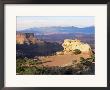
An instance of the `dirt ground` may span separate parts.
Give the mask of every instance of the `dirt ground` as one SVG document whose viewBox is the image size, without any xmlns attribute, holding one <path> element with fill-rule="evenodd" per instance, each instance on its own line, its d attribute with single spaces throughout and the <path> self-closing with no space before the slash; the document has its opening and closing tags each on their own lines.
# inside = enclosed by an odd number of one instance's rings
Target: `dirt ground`
<svg viewBox="0 0 110 90">
<path fill-rule="evenodd" d="M 86 58 L 84 59 L 91 57 L 87 54 L 83 54 L 73 55 L 69 54 L 67 55 L 56 55 L 52 56 L 40 57 L 39 58 L 44 66 L 64 66 L 72 64 L 74 61 L 79 61 L 80 59 L 80 57 Z"/>
</svg>

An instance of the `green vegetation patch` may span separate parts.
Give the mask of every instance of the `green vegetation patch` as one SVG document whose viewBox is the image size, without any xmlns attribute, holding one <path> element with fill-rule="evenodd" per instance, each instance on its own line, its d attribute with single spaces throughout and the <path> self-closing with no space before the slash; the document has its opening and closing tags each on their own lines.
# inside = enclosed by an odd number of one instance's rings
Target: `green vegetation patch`
<svg viewBox="0 0 110 90">
<path fill-rule="evenodd" d="M 74 52 L 75 55 L 80 54 L 81 54 L 81 51 L 79 49 L 75 49 Z"/>
</svg>

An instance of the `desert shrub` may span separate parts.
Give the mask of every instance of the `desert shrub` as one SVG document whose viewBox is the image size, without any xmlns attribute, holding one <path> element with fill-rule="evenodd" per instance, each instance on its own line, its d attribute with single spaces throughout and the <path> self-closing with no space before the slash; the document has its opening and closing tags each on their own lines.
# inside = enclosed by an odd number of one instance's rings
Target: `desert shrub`
<svg viewBox="0 0 110 90">
<path fill-rule="evenodd" d="M 83 57 L 80 57 L 80 62 L 81 64 L 88 65 L 88 66 L 92 64 L 93 61 L 94 63 L 95 59 L 95 54 L 93 54 L 92 53 L 91 58 L 84 59 Z"/>
<path fill-rule="evenodd" d="M 76 75 L 87 74 L 91 74 L 89 73 L 93 74 L 93 71 L 95 70 L 91 69 L 93 70 L 92 72 L 87 66 L 86 68 L 82 68 L 82 66 L 78 69 L 76 69 L 71 66 L 68 66 L 64 67 L 17 67 L 17 73 L 19 73 L 19 75 Z"/>
<path fill-rule="evenodd" d="M 82 65 L 81 69 L 82 67 L 82 70 L 81 70 L 83 74 L 94 74 L 95 72 L 95 64 L 91 63 L 95 60 L 94 59 L 93 57 L 85 59 L 82 57 L 80 57 L 80 65 Z"/>
<path fill-rule="evenodd" d="M 89 58 L 85 59 L 82 57 L 80 57 L 80 63 L 84 65 L 89 66 L 92 64 L 92 58 Z"/>
<path fill-rule="evenodd" d="M 25 70 L 23 67 L 19 66 L 16 67 L 16 72 L 19 73 L 23 73 Z"/>
<path fill-rule="evenodd" d="M 74 52 L 75 55 L 80 54 L 82 52 L 78 49 L 75 49 Z"/>
<path fill-rule="evenodd" d="M 95 60 L 95 54 L 93 54 L 91 55 L 92 61 L 93 63 Z"/>
<path fill-rule="evenodd" d="M 30 74 L 28 75 L 32 74 L 30 75 L 35 74 L 36 74 L 36 70 L 38 73 L 37 67 L 33 66 L 34 67 L 22 66 L 21 67 L 17 67 L 17 68 L 16 72 L 20 74 L 28 74 L 26 75 Z M 21 70 L 20 71 L 20 69 L 21 69 Z"/>
</svg>

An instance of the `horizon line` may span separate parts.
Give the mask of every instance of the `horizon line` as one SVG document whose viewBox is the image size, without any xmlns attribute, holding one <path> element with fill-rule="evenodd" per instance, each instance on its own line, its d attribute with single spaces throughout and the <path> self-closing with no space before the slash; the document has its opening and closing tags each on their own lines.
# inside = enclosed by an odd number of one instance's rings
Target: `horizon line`
<svg viewBox="0 0 110 90">
<path fill-rule="evenodd" d="M 35 26 L 23 29 L 16 29 L 16 31 L 19 31 L 27 29 L 36 28 L 40 28 L 53 27 L 72 27 L 81 28 L 94 27 L 96 26 L 92 25 L 90 26 L 81 27 L 77 26 Z"/>
</svg>

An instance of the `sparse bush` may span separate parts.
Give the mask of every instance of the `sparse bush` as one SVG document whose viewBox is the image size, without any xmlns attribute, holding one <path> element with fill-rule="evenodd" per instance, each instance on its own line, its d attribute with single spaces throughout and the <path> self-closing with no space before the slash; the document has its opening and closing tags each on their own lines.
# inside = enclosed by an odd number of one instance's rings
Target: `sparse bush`
<svg viewBox="0 0 110 90">
<path fill-rule="evenodd" d="M 95 54 L 93 54 L 91 55 L 92 61 L 93 62 L 95 62 Z"/>
<path fill-rule="evenodd" d="M 80 63 L 84 65 L 89 66 L 92 64 L 92 58 L 89 58 L 85 59 L 82 57 L 80 57 Z"/>
<path fill-rule="evenodd" d="M 74 52 L 75 55 L 80 54 L 82 52 L 78 49 L 75 49 Z"/>
<path fill-rule="evenodd" d="M 82 67 L 82 73 L 85 74 L 89 74 L 87 73 L 91 74 L 95 73 L 95 64 L 91 63 L 95 60 L 94 59 L 93 57 L 85 59 L 82 57 L 80 57 L 80 65 L 82 65 L 81 69 Z"/>
</svg>

